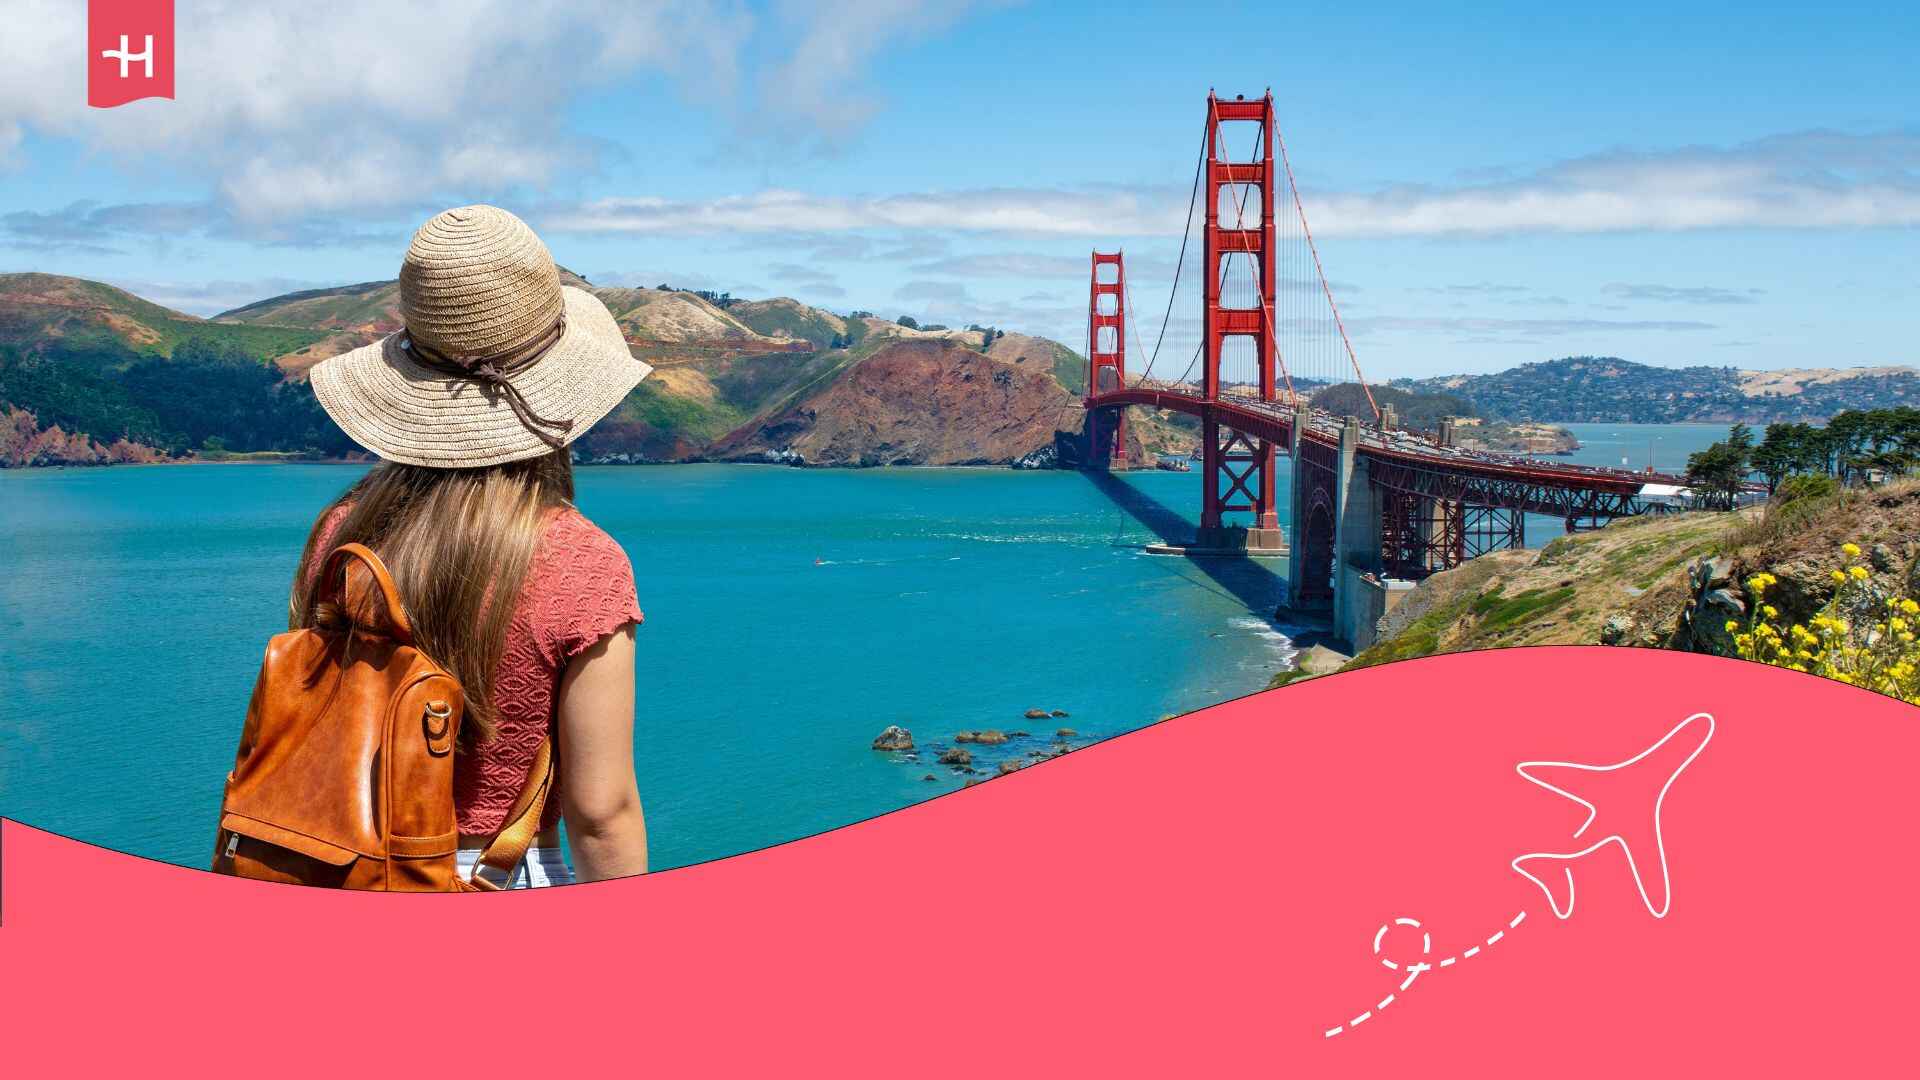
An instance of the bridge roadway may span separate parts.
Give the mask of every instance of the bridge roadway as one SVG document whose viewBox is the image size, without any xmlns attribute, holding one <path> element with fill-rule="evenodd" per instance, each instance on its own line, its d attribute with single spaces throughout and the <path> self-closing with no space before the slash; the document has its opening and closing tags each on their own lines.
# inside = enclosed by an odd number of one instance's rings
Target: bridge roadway
<svg viewBox="0 0 1920 1080">
<path fill-rule="evenodd" d="M 1405 432 L 1373 427 L 1302 406 L 1228 394 L 1211 400 L 1166 386 L 1136 385 L 1086 397 L 1088 413 L 1135 405 L 1211 417 L 1221 426 L 1268 443 L 1291 459 L 1290 513 L 1284 541 L 1273 528 L 1203 528 L 1186 554 L 1286 556 L 1289 609 L 1329 611 L 1334 635 L 1359 650 L 1372 642 L 1380 619 L 1418 579 L 1493 550 L 1524 546 L 1526 514 L 1560 517 L 1568 532 L 1596 527 L 1614 518 L 1670 510 L 1671 502 L 1645 489 L 1665 485 L 1664 497 L 1685 485 L 1683 477 L 1549 462 L 1518 456 L 1463 450 Z"/>
<path fill-rule="evenodd" d="M 1526 457 L 1473 451 L 1440 445 L 1420 436 L 1361 425 L 1356 453 L 1367 460 L 1374 481 L 1420 495 L 1568 519 L 1626 517 L 1652 508 L 1638 499 L 1647 484 L 1685 486 L 1684 477 L 1611 468 L 1545 462 Z M 1085 398 L 1086 409 L 1132 405 L 1171 409 L 1199 417 L 1210 407 L 1221 425 L 1272 442 L 1285 454 L 1292 445 L 1295 411 L 1284 404 L 1231 395 L 1208 401 L 1196 394 L 1165 387 L 1134 386 Z M 1343 420 L 1315 409 L 1303 439 L 1336 454 L 1340 450 Z"/>
</svg>

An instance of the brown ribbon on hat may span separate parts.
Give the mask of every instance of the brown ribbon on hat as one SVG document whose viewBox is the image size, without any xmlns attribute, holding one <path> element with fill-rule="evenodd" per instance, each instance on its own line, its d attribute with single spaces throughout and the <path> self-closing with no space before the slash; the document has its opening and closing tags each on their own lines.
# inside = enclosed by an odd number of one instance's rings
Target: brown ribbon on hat
<svg viewBox="0 0 1920 1080">
<path fill-rule="evenodd" d="M 566 321 L 563 313 L 550 328 L 532 341 L 489 356 L 466 359 L 450 358 L 417 341 L 408 331 L 403 331 L 400 346 L 419 363 L 432 370 L 481 383 L 489 392 L 504 397 L 524 427 L 554 449 L 563 449 L 565 444 L 541 428 L 551 428 L 564 433 L 571 431 L 574 422 L 569 419 L 554 420 L 542 417 L 533 411 L 512 381 L 512 377 L 528 369 L 556 345 L 564 334 Z"/>
</svg>

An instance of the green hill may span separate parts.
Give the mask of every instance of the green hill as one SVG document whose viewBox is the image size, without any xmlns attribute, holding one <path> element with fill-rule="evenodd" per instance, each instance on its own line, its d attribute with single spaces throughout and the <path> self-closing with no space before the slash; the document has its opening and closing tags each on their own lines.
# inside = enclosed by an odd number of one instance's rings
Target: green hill
<svg viewBox="0 0 1920 1080">
<path fill-rule="evenodd" d="M 850 318 L 783 298 L 748 300 L 681 289 L 599 288 L 563 269 L 563 281 L 592 291 L 608 305 L 636 354 L 654 365 L 655 373 L 575 446 L 586 461 L 663 461 L 704 459 L 722 445 L 746 446 L 771 418 L 819 401 L 821 430 L 839 430 L 846 460 L 869 460 L 872 449 L 858 440 L 888 438 L 861 428 L 861 412 L 885 408 L 916 429 L 932 456 L 1012 460 L 1052 444 L 1052 402 L 1079 393 L 1085 361 L 1068 348 L 1042 338 L 967 330 L 925 330 L 867 316 Z M 123 439 L 173 455 L 210 451 L 349 454 L 355 449 L 316 405 L 303 377 L 309 366 L 400 327 L 398 282 L 378 281 L 273 296 L 200 321 L 108 286 L 76 279 L 31 274 L 0 277 L 0 428 L 23 435 L 0 447 L 0 464 L 109 460 L 96 449 Z M 996 400 L 1015 384 L 1035 410 L 1011 435 L 994 434 Z M 831 391 L 882 352 L 890 357 L 862 377 L 897 368 L 895 376 L 873 383 L 884 401 Z M 930 396 L 905 372 L 958 383 Z M 975 450 L 947 443 L 965 431 L 982 435 Z M 1071 424 L 1078 410 L 1065 410 L 1059 422 Z M 32 437 L 58 427 L 62 438 Z"/>
<path fill-rule="evenodd" d="M 174 311 L 102 282 L 41 273 L 0 274 L 0 344 L 38 355 L 62 355 L 71 360 L 122 368 L 144 356 L 171 356 L 185 342 L 200 342 L 220 348 L 230 347 L 261 361 L 301 348 L 324 336 L 312 329 L 224 325 Z"/>
<path fill-rule="evenodd" d="M 1470 417 L 1479 414 L 1473 403 L 1456 394 L 1389 386 L 1371 387 L 1372 401 L 1382 407 L 1393 406 L 1400 428 L 1422 432 L 1437 432 L 1441 420 L 1448 417 Z M 1358 383 L 1340 383 L 1312 392 L 1311 401 L 1313 405 L 1337 416 L 1356 416 L 1371 422 L 1374 413 L 1366 392 Z"/>
<path fill-rule="evenodd" d="M 850 336 L 849 321 L 831 313 L 807 306 L 788 298 L 782 298 L 734 303 L 726 311 L 757 333 L 770 338 L 788 338 L 804 340 L 819 348 L 826 348 Z"/>
<path fill-rule="evenodd" d="M 104 283 L 47 274 L 0 274 L 0 412 L 14 436 L 0 451 L 0 463 L 106 460 L 99 448 L 122 443 L 133 450 L 114 459 L 189 452 L 208 444 L 239 450 L 345 452 L 345 441 L 304 389 L 285 390 L 272 358 L 319 342 L 325 333 L 308 328 L 223 324 L 176 312 Z M 42 447 L 58 444 L 58 453 L 27 452 L 32 433 L 58 429 L 60 440 L 37 440 Z"/>
<path fill-rule="evenodd" d="M 1525 365 L 1495 373 L 1394 381 L 1395 386 L 1419 391 L 1454 394 L 1474 402 L 1490 419 L 1517 421 L 1637 423 L 1810 421 L 1826 419 L 1838 412 L 1920 404 L 1920 369 L 1896 366 L 1758 371 L 1700 366 L 1681 368 L 1655 367 L 1611 357 L 1578 356 Z"/>
</svg>

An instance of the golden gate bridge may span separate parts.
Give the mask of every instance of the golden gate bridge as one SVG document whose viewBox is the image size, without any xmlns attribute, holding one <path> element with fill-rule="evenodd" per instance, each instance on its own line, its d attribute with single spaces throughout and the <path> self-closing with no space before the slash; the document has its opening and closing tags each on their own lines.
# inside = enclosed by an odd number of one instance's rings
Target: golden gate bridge
<svg viewBox="0 0 1920 1080">
<path fill-rule="evenodd" d="M 1201 422 L 1201 515 L 1193 544 L 1160 547 L 1196 556 L 1288 556 L 1288 606 L 1300 610 L 1330 609 L 1338 636 L 1356 643 L 1388 605 L 1387 592 L 1491 550 L 1524 546 L 1526 514 L 1556 516 L 1569 533 L 1598 527 L 1615 518 L 1667 509 L 1657 497 L 1684 488 L 1684 478 L 1656 473 L 1549 463 L 1523 457 L 1468 451 L 1452 445 L 1450 424 L 1433 438 L 1400 429 L 1392 408 L 1379 406 L 1359 364 L 1308 223 L 1269 94 L 1258 100 L 1208 98 L 1204 137 L 1166 313 L 1143 370 L 1130 376 L 1126 361 L 1132 307 L 1123 254 L 1092 253 L 1087 346 L 1088 465 L 1102 470 L 1125 461 L 1127 406 L 1143 406 L 1196 416 Z M 1310 404 L 1307 389 L 1339 382 L 1357 384 L 1366 416 L 1337 415 Z M 1290 510 L 1284 536 L 1275 496 L 1275 470 L 1281 454 L 1291 460 Z M 1199 322 L 1173 321 L 1181 297 L 1199 301 Z M 1191 356 L 1180 374 L 1155 376 L 1155 365 L 1186 354 Z M 1284 197 L 1276 201 L 1277 180 L 1285 178 Z"/>
</svg>

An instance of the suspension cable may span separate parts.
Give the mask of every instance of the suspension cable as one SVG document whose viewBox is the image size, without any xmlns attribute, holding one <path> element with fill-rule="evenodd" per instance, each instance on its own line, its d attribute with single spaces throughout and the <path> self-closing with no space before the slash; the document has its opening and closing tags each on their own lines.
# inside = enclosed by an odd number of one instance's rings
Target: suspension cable
<svg viewBox="0 0 1920 1080">
<path fill-rule="evenodd" d="M 1381 413 L 1361 370 L 1326 277 L 1306 218 L 1282 135 L 1276 122 L 1274 132 L 1291 193 L 1307 244 L 1336 325 L 1358 381 L 1374 413 L 1377 425 L 1381 419 Z"/>
<path fill-rule="evenodd" d="M 1133 313 L 1133 302 L 1130 282 L 1124 280 L 1124 266 L 1123 264 L 1124 319 L 1137 335 L 1138 325 Z M 1125 368 L 1125 350 L 1122 350 L 1122 364 Z M 1139 385 L 1140 379 L 1136 378 L 1133 385 Z M 1124 377 L 1122 383 L 1124 388 L 1125 382 Z M 1151 368 L 1150 360 L 1147 368 Z M 1135 335 L 1129 335 L 1130 339 Z M 1141 346 L 1135 346 L 1136 350 Z"/>
<path fill-rule="evenodd" d="M 1204 351 L 1208 342 L 1208 338 L 1205 327 L 1203 326 L 1200 340 L 1188 365 L 1178 382 L 1184 384 L 1198 362 Z M 1227 267 L 1224 263 L 1220 271 L 1220 280 L 1219 287 L 1224 289 L 1227 273 Z"/>
<path fill-rule="evenodd" d="M 1176 263 L 1176 269 L 1160 331 L 1144 372 L 1141 377 L 1143 381 L 1150 376 L 1167 331 L 1184 265 L 1184 257 L 1191 234 L 1198 192 L 1206 158 L 1206 133 L 1204 129 L 1201 149 L 1197 158 L 1194 179 L 1190 194 L 1190 202 L 1179 254 Z"/>
</svg>

